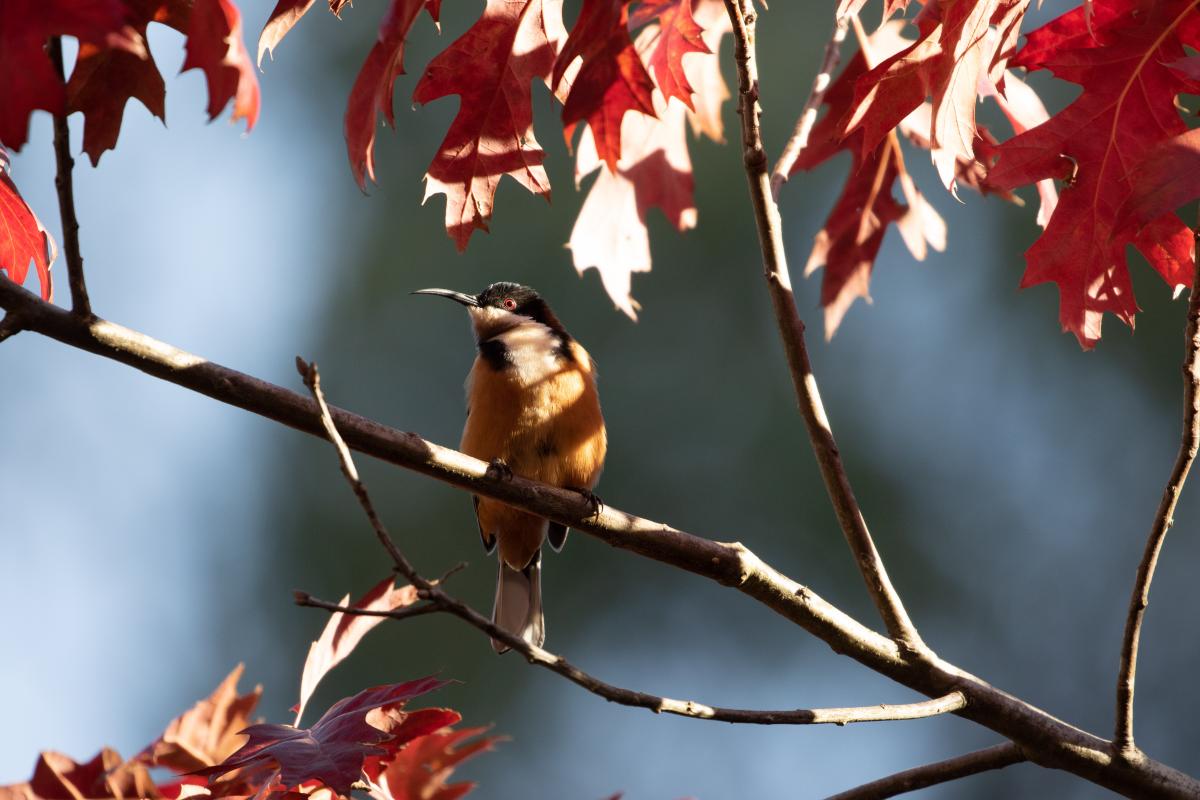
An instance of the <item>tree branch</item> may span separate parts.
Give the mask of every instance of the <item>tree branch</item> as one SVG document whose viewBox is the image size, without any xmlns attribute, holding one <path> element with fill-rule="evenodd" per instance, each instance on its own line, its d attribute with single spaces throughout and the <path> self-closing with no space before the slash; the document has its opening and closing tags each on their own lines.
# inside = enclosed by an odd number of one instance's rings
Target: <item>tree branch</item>
<svg viewBox="0 0 1200 800">
<path fill-rule="evenodd" d="M 79 225 L 75 210 L 72 172 L 75 161 L 70 154 L 70 138 L 66 112 L 54 116 L 54 144 L 57 168 L 55 183 L 58 195 L 63 231 L 63 240 L 73 312 L 82 316 L 91 316 L 92 312 L 85 281 L 82 257 L 79 242 Z M 50 56 L 59 77 L 65 84 L 65 73 L 62 50 L 61 37 L 55 36 L 50 39 Z"/>
<path fill-rule="evenodd" d="M 755 599 L 827 643 L 834 650 L 926 696 L 939 697 L 959 689 L 968 700 L 967 707 L 955 713 L 1018 743 L 1032 762 L 1069 771 L 1111 790 L 1141 797 L 1200 797 L 1200 781 L 1145 756 L 1133 761 L 1114 758 L 1110 742 L 1075 727 L 934 656 L 927 660 L 905 660 L 893 642 L 869 629 L 796 582 L 774 570 L 742 545 L 717 543 L 604 505 L 596 514 L 580 494 L 514 476 L 510 479 L 489 475 L 487 463 L 338 408 L 329 411 L 349 448 L 564 524 L 607 543 L 715 581 Z M 101 318 L 85 319 L 52 305 L 0 275 L 0 308 L 20 311 L 24 329 L 131 366 L 153 376 L 322 438 L 326 436 L 314 400 L 205 359 Z"/>
<path fill-rule="evenodd" d="M 1005 743 L 946 760 L 925 765 L 894 774 L 830 797 L 826 800 L 881 800 L 942 783 L 948 782 L 990 770 L 1000 769 L 1027 760 L 1020 750 L 1012 743 Z"/>
<path fill-rule="evenodd" d="M 436 612 L 444 612 L 455 616 L 494 639 L 499 639 L 532 663 L 544 667 L 604 699 L 624 705 L 699 719 L 746 724 L 848 724 L 857 722 L 918 719 L 956 711 L 966 707 L 966 697 L 958 690 L 941 697 L 911 704 L 842 708 L 763 711 L 715 707 L 689 700 L 677 700 L 636 691 L 609 684 L 570 664 L 564 657 L 553 654 L 499 627 L 470 606 L 446 594 L 438 584 L 421 576 L 404 555 L 379 518 L 368 491 L 360 479 L 349 449 L 337 429 L 322 392 L 318 368 L 296 357 L 297 367 L 319 408 L 321 423 L 337 453 L 340 467 L 381 544 L 392 559 L 396 569 L 408 578 L 428 605 L 388 611 L 377 611 L 342 606 L 313 598 L 305 593 L 296 592 L 298 605 L 313 606 L 336 612 L 401 619 Z"/>
<path fill-rule="evenodd" d="M 1128 759 L 1136 757 L 1138 751 L 1134 740 L 1133 723 L 1135 680 L 1141 628 L 1157 561 L 1169 530 L 1174 522 L 1173 515 L 1190 469 L 1200 448 L 1200 227 L 1194 233 L 1197 238 L 1195 254 L 1196 266 L 1188 302 L 1184 362 L 1183 424 L 1180 446 L 1168 481 L 1156 513 L 1137 571 L 1124 629 L 1116 697 L 1116 714 L 1114 746 L 1121 756 Z"/>
<path fill-rule="evenodd" d="M 966 706 L 965 696 L 956 691 L 939 698 L 907 704 L 883 704 L 859 707 L 785 710 L 753 710 L 716 707 L 689 700 L 678 700 L 645 693 L 611 685 L 570 664 L 565 658 L 535 646 L 495 625 L 478 611 L 438 589 L 423 591 L 430 604 L 393 610 L 374 610 L 344 606 L 315 598 L 303 592 L 294 593 L 297 605 L 352 615 L 382 617 L 400 620 L 436 613 L 448 613 L 493 638 L 501 640 L 532 664 L 544 667 L 596 695 L 618 704 L 698 719 L 741 724 L 780 725 L 833 724 L 839 726 L 863 722 L 915 720 L 956 712 Z"/>
<path fill-rule="evenodd" d="M 759 121 L 758 80 L 754 40 L 755 13 L 746 0 L 724 0 L 734 31 L 735 58 L 739 80 L 739 109 L 743 135 L 743 158 L 753 204 L 765 275 L 797 398 L 828 494 L 844 534 L 872 598 L 890 634 L 905 654 L 929 654 L 890 580 L 866 524 L 848 478 L 819 393 L 804 339 L 804 325 L 797 311 L 787 267 L 778 209 L 772 197 Z"/>
<path fill-rule="evenodd" d="M 801 152 L 806 148 L 821 104 L 839 63 L 842 44 L 847 36 L 849 20 L 845 15 L 835 18 L 835 26 L 830 38 L 826 44 L 821 65 L 813 81 L 812 88 L 792 133 L 772 171 L 770 182 L 772 198 L 777 202 L 781 190 Z"/>
<path fill-rule="evenodd" d="M 0 321 L 0 343 L 15 335 L 21 331 L 20 317 L 14 312 L 7 312 L 4 317 Z"/>
</svg>

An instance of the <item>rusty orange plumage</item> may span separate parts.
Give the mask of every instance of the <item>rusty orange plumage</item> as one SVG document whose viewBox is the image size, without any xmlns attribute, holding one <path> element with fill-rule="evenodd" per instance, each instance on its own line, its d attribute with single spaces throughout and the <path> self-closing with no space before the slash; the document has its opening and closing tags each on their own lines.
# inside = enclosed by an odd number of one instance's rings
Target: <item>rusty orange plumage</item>
<svg viewBox="0 0 1200 800">
<path fill-rule="evenodd" d="M 598 396 L 594 364 L 585 349 L 572 338 L 541 297 L 530 288 L 510 283 L 496 283 L 474 296 L 437 288 L 419 292 L 454 299 L 468 307 L 479 351 L 467 381 L 468 414 L 461 442 L 461 451 L 533 480 L 590 493 L 601 474 L 608 444 Z M 474 498 L 480 535 L 487 550 L 498 549 L 499 572 L 493 622 L 540 647 L 545 636 L 540 587 L 541 547 L 547 538 L 556 551 L 565 543 L 566 527 L 488 498 Z M 499 653 L 508 648 L 494 641 Z"/>
</svg>

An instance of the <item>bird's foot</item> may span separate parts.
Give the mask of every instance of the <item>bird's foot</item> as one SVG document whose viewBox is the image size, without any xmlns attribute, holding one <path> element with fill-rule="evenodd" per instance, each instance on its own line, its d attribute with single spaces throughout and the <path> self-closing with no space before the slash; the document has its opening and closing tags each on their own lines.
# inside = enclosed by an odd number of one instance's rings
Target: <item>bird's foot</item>
<svg viewBox="0 0 1200 800">
<path fill-rule="evenodd" d="M 585 487 L 565 487 L 570 490 L 579 493 L 588 504 L 590 511 L 589 517 L 597 517 L 603 504 L 602 500 L 594 493 L 589 489 Z"/>
<path fill-rule="evenodd" d="M 485 472 L 485 476 L 494 480 L 499 480 L 508 481 L 512 479 L 513 475 L 512 469 L 507 465 L 505 461 L 499 458 L 496 458 L 491 460 Z"/>
</svg>

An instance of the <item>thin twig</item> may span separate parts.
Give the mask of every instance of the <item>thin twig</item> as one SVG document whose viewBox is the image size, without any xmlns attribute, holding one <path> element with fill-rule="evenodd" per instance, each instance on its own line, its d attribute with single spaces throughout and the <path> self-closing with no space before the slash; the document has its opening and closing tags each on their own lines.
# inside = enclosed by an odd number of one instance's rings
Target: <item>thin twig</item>
<svg viewBox="0 0 1200 800">
<path fill-rule="evenodd" d="M 906 704 L 881 704 L 872 706 L 785 710 L 752 710 L 715 707 L 689 700 L 677 700 L 627 689 L 609 684 L 570 664 L 565 658 L 535 646 L 497 626 L 477 611 L 441 590 L 428 591 L 429 604 L 390 611 L 378 611 L 344 606 L 315 598 L 303 592 L 295 592 L 297 605 L 353 615 L 404 619 L 439 612 L 457 617 L 492 638 L 502 641 L 532 664 L 544 667 L 610 702 L 698 719 L 744 724 L 777 725 L 833 724 L 841 726 L 864 722 L 915 720 L 952 713 L 966 707 L 965 696 L 957 690 L 939 698 Z"/>
<path fill-rule="evenodd" d="M 865 707 L 763 711 L 715 707 L 688 700 L 676 700 L 627 689 L 609 684 L 570 664 L 564 657 L 553 654 L 499 627 L 474 609 L 445 593 L 437 584 L 422 577 L 405 557 L 379 518 L 365 486 L 359 478 L 353 459 L 332 418 L 320 387 L 320 377 L 316 364 L 307 364 L 297 356 L 297 367 L 318 404 L 322 423 L 337 452 L 342 473 L 350 484 L 374 531 L 400 571 L 417 587 L 429 605 L 390 611 L 374 611 L 343 606 L 314 598 L 303 592 L 296 592 L 296 602 L 301 605 L 317 607 L 334 612 L 401 619 L 439 611 L 454 615 L 494 639 L 502 641 L 533 664 L 542 666 L 611 702 L 699 719 L 748 724 L 847 724 L 856 722 L 918 719 L 957 711 L 966 707 L 966 698 L 960 690 L 944 696 L 916 703 L 897 705 L 883 704 Z"/>
<path fill-rule="evenodd" d="M 829 797 L 827 800 L 881 800 L 942 783 L 948 782 L 983 772 L 1002 768 L 1027 760 L 1020 750 L 1013 743 L 1005 743 L 960 756 L 897 773 Z"/>
<path fill-rule="evenodd" d="M 1134 761 L 1113 758 L 1111 742 L 1067 723 L 942 660 L 905 660 L 894 643 L 864 626 L 805 587 L 778 572 L 742 545 L 715 542 L 605 505 L 596 515 L 579 493 L 516 477 L 505 479 L 489 474 L 488 463 L 336 407 L 330 413 L 349 448 L 571 527 L 608 544 L 732 587 L 810 632 L 843 655 L 926 696 L 939 697 L 956 688 L 964 693 L 969 705 L 956 713 L 1018 743 L 1040 763 L 1047 763 L 1117 792 L 1137 797 L 1200 797 L 1199 781 L 1145 755 Z M 0 308 L 20 312 L 24 329 L 132 367 L 152 376 L 318 437 L 327 437 L 313 399 L 224 366 L 107 320 L 80 318 L 0 276 Z"/>
<path fill-rule="evenodd" d="M 735 58 L 739 80 L 739 112 L 742 118 L 743 158 L 753 203 L 766 280 L 787 358 L 796 395 L 831 503 L 872 598 L 893 640 L 907 654 L 929 654 L 890 580 L 873 541 L 850 484 L 819 393 L 804 339 L 804 325 L 797 311 L 787 267 L 778 209 L 772 197 L 759 121 L 758 80 L 754 41 L 755 12 L 747 0 L 724 0 L 734 30 Z"/>
<path fill-rule="evenodd" d="M 430 604 L 420 605 L 412 605 L 392 610 L 351 607 L 341 605 L 316 598 L 304 591 L 295 591 L 293 595 L 296 605 L 322 609 L 336 613 L 342 613 L 352 616 L 362 616 L 381 617 L 400 620 L 427 615 L 441 611 L 439 607 Z"/>
<path fill-rule="evenodd" d="M 792 134 L 785 146 L 772 172 L 770 183 L 772 198 L 777 201 L 781 190 L 801 152 L 806 148 L 822 102 L 839 63 L 842 45 L 846 37 L 849 23 L 848 17 L 841 16 L 836 18 L 833 32 L 825 47 L 822 62 L 802 111 L 798 118 Z"/>
<path fill-rule="evenodd" d="M 81 316 L 87 317 L 93 315 L 85 281 L 83 263 L 79 241 L 79 223 L 76 215 L 72 175 L 74 160 L 70 154 L 70 139 L 66 111 L 54 116 L 54 147 L 56 156 L 57 172 L 55 180 L 59 203 L 63 232 L 64 255 L 67 264 L 69 287 L 72 300 L 72 311 Z M 65 73 L 60 36 L 53 36 L 50 41 L 49 53 L 59 78 L 65 82 Z"/>
<path fill-rule="evenodd" d="M 373 505 L 366 489 L 359 477 L 348 447 L 334 423 L 320 386 L 320 376 L 315 362 L 310 364 L 297 356 L 295 360 L 296 367 L 318 406 L 320 420 L 328 438 L 335 446 L 341 468 L 365 513 L 380 543 L 387 551 L 399 571 L 419 589 L 426 589 L 429 583 L 420 578 L 415 569 L 408 561 L 388 533 Z"/>
<path fill-rule="evenodd" d="M 1196 230 L 1195 271 L 1187 308 L 1184 364 L 1183 422 L 1180 446 L 1164 492 L 1159 504 L 1137 571 L 1124 629 L 1116 697 L 1116 715 L 1114 747 L 1121 756 L 1128 759 L 1137 755 L 1133 729 L 1135 680 L 1141 628 L 1157 561 L 1168 532 L 1174 522 L 1174 513 L 1190 469 L 1200 449 L 1200 227 Z"/>
</svg>

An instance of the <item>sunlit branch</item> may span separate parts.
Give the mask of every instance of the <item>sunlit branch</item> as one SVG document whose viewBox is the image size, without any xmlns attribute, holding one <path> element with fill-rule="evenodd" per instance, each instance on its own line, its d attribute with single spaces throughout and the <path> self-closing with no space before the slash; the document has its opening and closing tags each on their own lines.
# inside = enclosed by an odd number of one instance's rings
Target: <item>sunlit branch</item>
<svg viewBox="0 0 1200 800">
<path fill-rule="evenodd" d="M 1159 505 L 1137 571 L 1124 629 L 1116 697 L 1116 715 L 1114 747 L 1126 759 L 1137 754 L 1133 729 L 1135 679 L 1141 628 L 1157 561 L 1168 532 L 1174 521 L 1174 512 L 1190 469 L 1200 448 L 1200 230 L 1197 230 L 1196 265 L 1187 308 L 1184 364 L 1183 421 L 1180 447 Z"/>
<path fill-rule="evenodd" d="M 58 196 L 62 226 L 64 256 L 67 264 L 69 288 L 72 301 L 72 311 L 82 316 L 90 316 L 92 312 L 85 281 L 83 263 L 79 242 L 79 223 L 76 215 L 72 175 L 74 160 L 70 153 L 70 139 L 67 118 L 65 113 L 54 115 L 54 146 L 57 170 L 55 181 Z M 61 37 L 55 36 L 50 39 L 50 56 L 60 79 L 65 82 Z"/>
<path fill-rule="evenodd" d="M 807 99 L 790 137 L 772 171 L 770 182 L 772 198 L 777 201 L 783 184 L 787 182 L 790 173 L 799 156 L 807 146 L 820 106 L 833 79 L 833 75 L 839 64 L 842 45 L 847 35 L 849 21 L 846 16 L 836 17 L 834 30 L 825 47 L 822 62 Z"/>
<path fill-rule="evenodd" d="M 903 771 L 829 797 L 827 800 L 881 800 L 987 771 L 999 769 L 1027 760 L 1020 750 L 1013 743 L 1005 743 L 949 759 Z"/>
<path fill-rule="evenodd" d="M 753 204 L 765 276 L 786 354 L 797 399 L 827 491 L 844 534 L 872 598 L 893 640 L 908 654 L 929 654 L 892 584 L 870 534 L 847 475 L 819 393 L 804 339 L 804 325 L 797 310 L 787 267 L 779 211 L 772 196 L 766 156 L 761 138 L 759 92 L 754 38 L 756 13 L 747 0 L 724 0 L 734 29 L 735 59 L 739 80 L 739 113 L 741 117 L 744 163 Z"/>
<path fill-rule="evenodd" d="M 955 713 L 1018 743 L 1031 760 L 1070 772 L 1114 791 L 1141 797 L 1200 797 L 1200 782 L 1145 755 L 1135 760 L 1115 759 L 1110 742 L 1081 730 L 937 658 L 906 660 L 892 641 L 867 628 L 808 589 L 775 570 L 743 545 L 718 543 L 604 505 L 595 513 L 587 499 L 575 492 L 515 477 L 491 475 L 485 462 L 343 410 L 330 407 L 330 414 L 349 448 L 561 523 L 606 543 L 718 582 L 749 596 L 823 640 L 833 650 L 932 699 L 958 690 L 967 698 L 967 706 Z M 132 366 L 148 374 L 324 439 L 318 405 L 310 398 L 205 359 L 106 320 L 81 317 L 47 302 L 5 278 L 0 276 L 0 308 L 20 313 L 22 329 L 50 337 L 73 347 Z"/>
<path fill-rule="evenodd" d="M 687 700 L 677 700 L 636 691 L 609 684 L 572 665 L 563 657 L 536 646 L 497 626 L 473 608 L 446 594 L 438 584 L 421 576 L 404 555 L 379 518 L 368 491 L 360 479 L 352 457 L 333 420 L 321 389 L 319 373 L 315 364 L 307 364 L 297 357 L 297 367 L 319 408 L 322 424 L 337 453 L 341 470 L 378 538 L 392 559 L 397 570 L 409 579 L 427 605 L 387 611 L 379 611 L 342 606 L 314 598 L 303 592 L 295 593 L 298 605 L 319 607 L 333 612 L 400 619 L 436 612 L 444 612 L 457 617 L 494 639 L 502 641 L 533 664 L 545 667 L 604 699 L 624 705 L 699 719 L 743 724 L 848 724 L 857 722 L 918 719 L 958 711 L 966 706 L 966 699 L 960 690 L 923 702 L 897 705 L 883 704 L 864 707 L 759 711 L 718 707 Z"/>
</svg>

